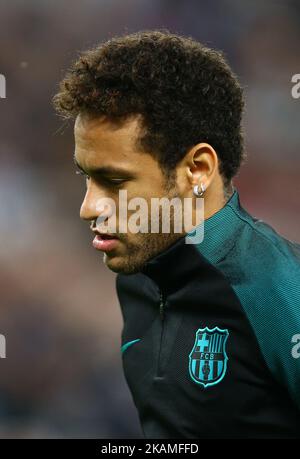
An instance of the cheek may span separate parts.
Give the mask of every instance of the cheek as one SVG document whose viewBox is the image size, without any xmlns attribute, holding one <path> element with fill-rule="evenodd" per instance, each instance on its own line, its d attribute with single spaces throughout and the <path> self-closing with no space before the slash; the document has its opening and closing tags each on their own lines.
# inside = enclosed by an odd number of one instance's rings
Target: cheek
<svg viewBox="0 0 300 459">
<path fill-rule="evenodd" d="M 180 196 L 186 196 L 187 193 L 192 189 L 191 186 L 191 185 L 186 175 L 180 171 L 178 171 L 177 174 L 177 176 L 175 184 L 177 191 Z"/>
<path fill-rule="evenodd" d="M 117 204 L 117 218 L 120 229 L 127 226 L 127 234 L 122 231 L 126 239 L 127 238 L 139 238 L 143 239 L 147 233 L 135 233 L 131 231 L 128 222 L 130 218 L 132 221 L 136 221 L 136 225 L 142 225 L 135 216 L 139 214 L 143 222 L 147 222 L 148 224 L 147 228 L 150 227 L 149 222 L 151 218 L 151 208 L 153 204 L 152 199 L 153 198 L 159 199 L 167 195 L 166 191 L 163 186 L 164 181 L 155 180 L 152 175 L 148 175 L 137 180 L 127 183 L 122 190 L 126 193 L 119 193 L 119 198 Z"/>
</svg>

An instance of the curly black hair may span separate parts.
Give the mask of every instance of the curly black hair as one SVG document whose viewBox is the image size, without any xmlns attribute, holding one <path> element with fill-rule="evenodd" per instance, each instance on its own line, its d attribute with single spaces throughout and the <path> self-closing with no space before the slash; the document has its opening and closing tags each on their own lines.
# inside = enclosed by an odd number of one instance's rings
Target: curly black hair
<svg viewBox="0 0 300 459">
<path fill-rule="evenodd" d="M 146 30 L 122 36 L 114 37 L 92 49 L 82 53 L 61 82 L 59 92 L 53 97 L 53 104 L 58 113 L 65 118 L 74 117 L 80 113 L 103 115 L 112 120 L 121 121 L 132 115 L 142 115 L 142 134 L 138 140 L 139 147 L 156 158 L 164 172 L 169 175 L 191 147 L 200 142 L 207 142 L 214 148 L 218 156 L 220 166 L 219 171 L 226 187 L 237 172 L 245 156 L 241 123 L 244 104 L 241 86 L 226 61 L 222 52 L 208 48 L 190 37 L 179 36 L 166 29 Z"/>
</svg>

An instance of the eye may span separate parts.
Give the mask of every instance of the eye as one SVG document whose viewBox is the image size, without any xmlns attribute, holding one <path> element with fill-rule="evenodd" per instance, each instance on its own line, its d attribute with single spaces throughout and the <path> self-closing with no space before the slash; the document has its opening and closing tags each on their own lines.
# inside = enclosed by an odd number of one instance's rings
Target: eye
<svg viewBox="0 0 300 459">
<path fill-rule="evenodd" d="M 113 187 L 119 187 L 124 183 L 126 182 L 126 179 L 118 179 L 102 178 L 101 180 L 106 186 Z"/>
</svg>

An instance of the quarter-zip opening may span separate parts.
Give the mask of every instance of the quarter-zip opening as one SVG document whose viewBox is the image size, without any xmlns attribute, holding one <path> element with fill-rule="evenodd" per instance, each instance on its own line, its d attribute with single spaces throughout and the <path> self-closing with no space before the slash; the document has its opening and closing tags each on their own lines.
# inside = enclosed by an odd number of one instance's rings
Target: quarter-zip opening
<svg viewBox="0 0 300 459">
<path fill-rule="evenodd" d="M 158 359 L 157 370 L 157 376 L 161 376 L 162 371 L 161 364 L 161 354 L 162 348 L 163 338 L 165 327 L 165 309 L 166 303 L 164 295 L 162 291 L 163 290 L 160 290 L 159 295 L 159 302 L 159 311 L 161 326 L 160 340 L 159 347 Z"/>
</svg>

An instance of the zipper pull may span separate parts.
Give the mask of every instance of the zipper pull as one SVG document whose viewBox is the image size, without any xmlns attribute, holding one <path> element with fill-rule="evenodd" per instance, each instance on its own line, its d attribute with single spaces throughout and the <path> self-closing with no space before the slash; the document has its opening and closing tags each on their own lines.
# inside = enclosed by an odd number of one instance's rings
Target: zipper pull
<svg viewBox="0 0 300 459">
<path fill-rule="evenodd" d="M 164 303 L 163 294 L 164 293 L 160 292 L 160 303 L 159 307 L 161 319 L 163 320 L 164 318 Z"/>
</svg>

